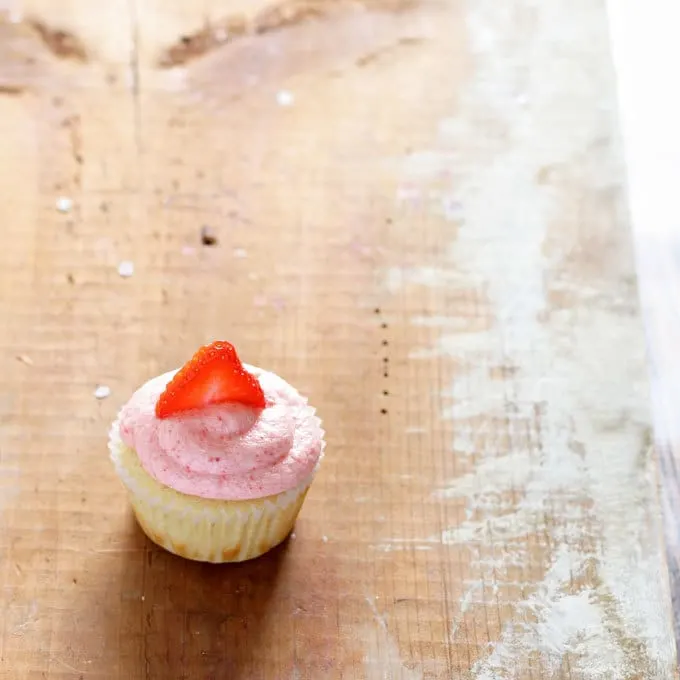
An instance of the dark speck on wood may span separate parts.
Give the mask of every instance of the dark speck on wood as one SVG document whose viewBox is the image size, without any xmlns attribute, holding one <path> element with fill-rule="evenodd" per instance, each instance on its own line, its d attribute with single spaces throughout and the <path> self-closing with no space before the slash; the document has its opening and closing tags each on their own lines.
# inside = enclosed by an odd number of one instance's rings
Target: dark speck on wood
<svg viewBox="0 0 680 680">
<path fill-rule="evenodd" d="M 88 55 L 84 45 L 80 39 L 72 33 L 65 30 L 56 29 L 36 19 L 29 19 L 26 24 L 30 26 L 40 39 L 44 45 L 55 57 L 77 61 L 83 63 L 88 62 Z"/>
<path fill-rule="evenodd" d="M 4 84 L 0 83 L 0 95 L 18 96 L 24 93 L 25 89 L 23 86 L 19 85 L 8 84 Z"/>
<path fill-rule="evenodd" d="M 213 246 L 217 244 L 218 240 L 216 235 L 212 228 L 205 224 L 201 229 L 201 241 L 203 245 L 208 246 Z"/>
<path fill-rule="evenodd" d="M 195 33 L 181 35 L 174 44 L 165 49 L 158 59 L 158 65 L 162 68 L 171 68 L 184 65 L 226 44 L 231 44 L 243 36 L 261 35 L 284 30 L 292 26 L 311 20 L 327 20 L 340 13 L 356 10 L 357 6 L 369 11 L 385 13 L 390 12 L 396 13 L 411 9 L 416 4 L 414 0 L 363 0 L 359 2 L 352 0 L 280 0 L 269 5 L 251 18 L 241 15 L 231 15 L 218 22 L 207 25 Z M 401 44 L 411 44 L 422 39 L 407 37 L 398 42 L 397 46 Z"/>
<path fill-rule="evenodd" d="M 421 44 L 425 39 L 418 37 L 405 37 L 392 44 L 383 47 L 368 53 L 357 59 L 356 64 L 360 68 L 365 67 L 387 56 L 395 50 L 403 46 L 411 46 Z"/>
</svg>

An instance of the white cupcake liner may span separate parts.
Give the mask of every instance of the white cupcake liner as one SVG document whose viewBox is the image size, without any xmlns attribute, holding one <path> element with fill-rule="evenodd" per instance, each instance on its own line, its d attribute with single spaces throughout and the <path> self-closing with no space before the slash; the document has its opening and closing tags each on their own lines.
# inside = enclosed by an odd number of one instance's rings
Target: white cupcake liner
<svg viewBox="0 0 680 680">
<path fill-rule="evenodd" d="M 132 505 L 140 525 L 150 539 L 169 551 L 190 559 L 211 562 L 229 562 L 242 561 L 259 556 L 283 541 L 292 530 L 296 519 L 323 456 L 325 447 L 324 432 L 313 408 L 305 406 L 306 418 L 314 434 L 321 442 L 322 449 L 315 468 L 309 476 L 294 488 L 267 497 L 235 501 L 203 498 L 184 494 L 162 484 L 145 471 L 135 451 L 127 446 L 120 437 L 119 418 L 114 422 L 109 433 L 109 452 L 116 471 L 128 491 Z"/>
</svg>

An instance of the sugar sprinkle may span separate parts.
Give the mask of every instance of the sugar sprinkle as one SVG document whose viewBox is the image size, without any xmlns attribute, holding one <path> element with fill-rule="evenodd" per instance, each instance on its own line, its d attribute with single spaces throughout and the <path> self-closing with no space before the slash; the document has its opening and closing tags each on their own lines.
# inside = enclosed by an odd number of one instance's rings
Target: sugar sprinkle
<svg viewBox="0 0 680 680">
<path fill-rule="evenodd" d="M 294 102 L 294 96 L 292 92 L 286 90 L 282 90 L 277 93 L 276 98 L 277 102 L 280 106 L 285 107 L 291 106 Z"/>
<path fill-rule="evenodd" d="M 58 211 L 62 213 L 66 213 L 70 212 L 73 206 L 73 202 L 70 198 L 61 196 L 57 199 L 56 203 L 56 207 Z"/>
<path fill-rule="evenodd" d="M 118 272 L 121 277 L 126 278 L 131 277 L 134 273 L 134 262 L 127 260 L 123 260 L 125 261 L 121 261 L 118 267 Z"/>
<path fill-rule="evenodd" d="M 98 385 L 94 391 L 94 397 L 99 400 L 105 399 L 110 396 L 111 390 L 109 386 L 105 385 Z"/>
</svg>

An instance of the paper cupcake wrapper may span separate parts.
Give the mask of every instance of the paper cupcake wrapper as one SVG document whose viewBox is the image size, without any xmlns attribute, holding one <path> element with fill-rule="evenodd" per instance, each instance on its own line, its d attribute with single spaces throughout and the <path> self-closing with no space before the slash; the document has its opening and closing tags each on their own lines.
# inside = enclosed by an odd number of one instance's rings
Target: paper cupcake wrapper
<svg viewBox="0 0 680 680">
<path fill-rule="evenodd" d="M 274 495 L 256 499 L 234 501 L 203 498 L 182 493 L 161 484 L 144 470 L 135 451 L 127 446 L 120 438 L 118 419 L 112 426 L 109 439 L 110 455 L 117 473 L 128 490 L 132 506 L 141 528 L 152 541 L 171 552 L 189 559 L 216 563 L 245 561 L 260 556 L 283 541 L 291 532 L 322 457 L 325 446 L 321 422 L 314 414 L 314 410 L 307 407 L 322 444 L 322 451 L 313 473 L 295 488 Z"/>
</svg>

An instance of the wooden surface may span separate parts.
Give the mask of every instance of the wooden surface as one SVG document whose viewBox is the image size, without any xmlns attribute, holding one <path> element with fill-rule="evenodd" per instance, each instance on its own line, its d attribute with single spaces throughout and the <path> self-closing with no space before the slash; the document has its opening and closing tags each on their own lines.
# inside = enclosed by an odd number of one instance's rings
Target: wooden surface
<svg viewBox="0 0 680 680">
<path fill-rule="evenodd" d="M 642 326 L 638 309 L 615 91 L 604 5 L 588 0 L 438 2 L 298 0 L 279 5 L 239 0 L 216 2 L 31 0 L 10 6 L 0 27 L 0 186 L 3 379 L 0 406 L 0 678 L 190 679 L 675 678 L 675 653 L 650 421 Z M 248 361 L 277 371 L 310 396 L 328 428 L 328 454 L 291 539 L 282 548 L 251 564 L 215 568 L 180 560 L 149 545 L 135 525 L 106 455 L 106 429 L 122 403 L 139 383 L 182 362 L 199 344 L 215 337 L 234 341 Z M 218 244 L 202 246 L 200 232 L 207 224 Z M 118 265 L 132 260 L 134 276 L 119 277 Z M 93 397 L 98 384 L 112 388 L 108 399 Z"/>
</svg>

